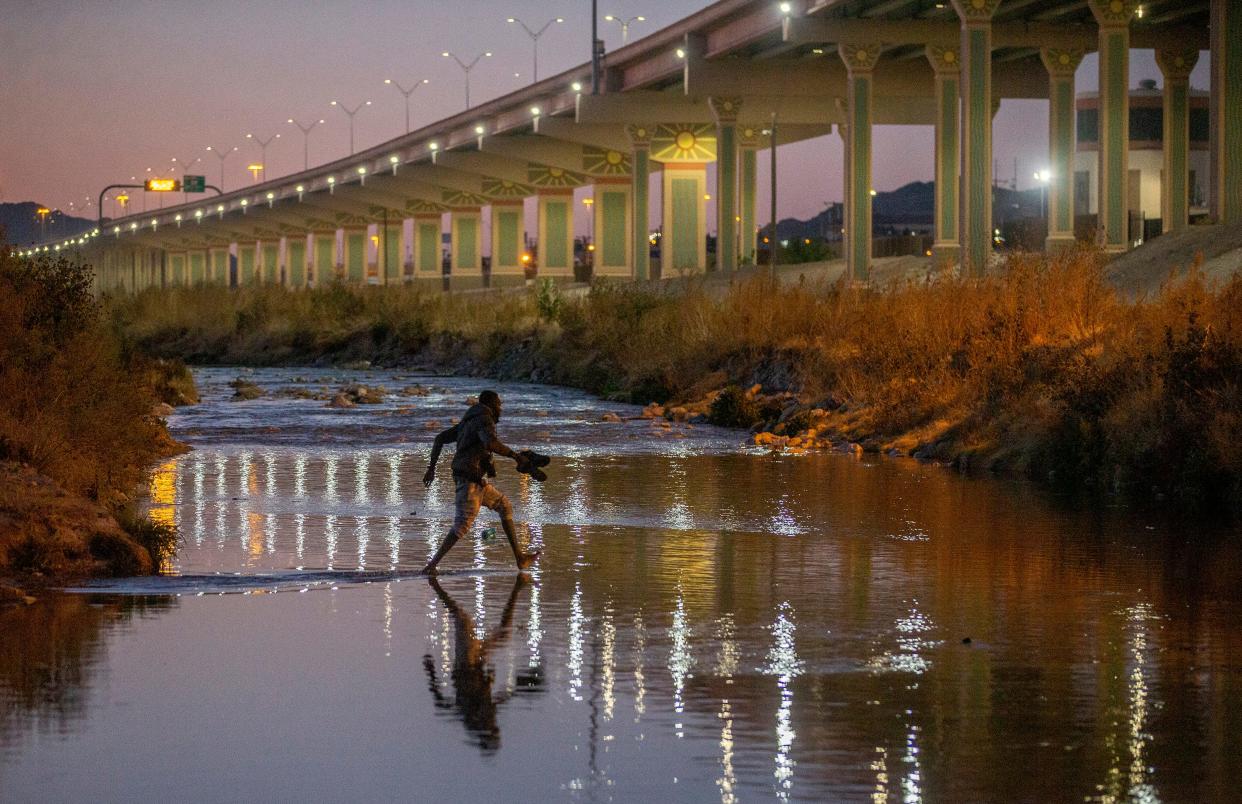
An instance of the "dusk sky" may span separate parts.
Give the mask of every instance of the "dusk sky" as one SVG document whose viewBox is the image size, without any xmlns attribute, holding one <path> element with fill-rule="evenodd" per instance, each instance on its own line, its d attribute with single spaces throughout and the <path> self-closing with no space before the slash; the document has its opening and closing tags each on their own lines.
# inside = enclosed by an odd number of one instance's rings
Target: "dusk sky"
<svg viewBox="0 0 1242 804">
<path fill-rule="evenodd" d="M 48 0 L 36 3 L 5 0 L 0 31 L 0 105 L 6 111 L 0 133 L 0 202 L 35 201 L 77 212 L 106 185 L 147 172 L 170 174 L 171 160 L 204 159 L 195 169 L 218 183 L 220 162 L 205 147 L 241 149 L 226 161 L 226 190 L 250 181 L 244 165 L 259 158 L 259 149 L 244 137 L 282 135 L 267 151 L 270 178 L 302 167 L 302 134 L 286 119 L 325 120 L 310 136 L 311 164 L 343 156 L 348 152 L 348 120 L 328 103 L 335 97 L 350 105 L 369 99 L 375 104 L 356 115 L 357 149 L 371 146 L 404 132 L 404 98 L 382 82 L 388 76 L 407 85 L 426 77 L 432 82 L 415 93 L 411 124 L 417 129 L 464 107 L 462 70 L 439 53 L 448 48 L 468 60 L 485 49 L 495 53 L 471 74 L 474 105 L 517 88 L 531 80 L 531 41 L 518 27 L 504 22 L 512 14 L 536 28 L 559 14 L 567 22 L 550 28 L 540 42 L 540 74 L 545 77 L 589 59 L 589 0 L 460 0 L 453 2 L 378 0 L 351 3 L 320 0 L 190 2 L 186 0 Z M 841 197 L 841 144 L 836 134 L 779 150 L 780 215 L 808 217 Z M 1032 172 L 1046 163 L 1047 102 L 1004 101 L 995 122 L 994 145 L 1000 179 L 1009 180 L 1017 157 L 1019 186 L 1029 186 Z M 932 177 L 932 127 L 879 127 L 875 133 L 874 185 L 881 191 Z M 649 18 L 631 28 L 631 41 L 711 4 L 700 0 L 604 0 L 599 13 Z M 1150 50 L 1132 53 L 1131 82 L 1160 77 Z M 1089 55 L 1079 73 L 1079 89 L 1095 89 L 1096 59 Z M 1196 89 L 1208 87 L 1207 53 L 1191 78 Z M 609 49 L 620 46 L 620 27 L 600 22 Z M 767 218 L 766 193 L 760 193 L 760 220 Z M 760 160 L 763 187 L 767 183 L 766 156 Z"/>
</svg>

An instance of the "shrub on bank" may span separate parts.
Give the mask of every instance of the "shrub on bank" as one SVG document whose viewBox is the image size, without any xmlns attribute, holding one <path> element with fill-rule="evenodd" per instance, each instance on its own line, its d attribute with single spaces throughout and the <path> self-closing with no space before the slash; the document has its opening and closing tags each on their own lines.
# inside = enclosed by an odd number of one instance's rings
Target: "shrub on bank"
<svg viewBox="0 0 1242 804">
<path fill-rule="evenodd" d="M 180 401 L 197 397 L 183 365 L 150 362 L 126 356 L 112 330 L 105 324 L 91 290 L 91 270 L 57 255 L 22 260 L 0 245 L 0 464 L 6 468 L 0 475 L 0 571 L 6 570 L 5 555 L 36 570 L 43 566 L 77 572 L 101 560 L 115 566 L 150 568 L 150 559 L 135 558 L 123 531 L 109 517 L 133 505 L 133 496 L 153 461 L 176 450 L 163 425 L 151 412 L 160 399 L 155 388 L 166 388 L 170 397 Z"/>
<path fill-rule="evenodd" d="M 817 436 L 1027 474 L 1073 488 L 1127 492 L 1140 499 L 1168 498 L 1189 509 L 1241 504 L 1239 452 L 1234 441 L 1242 426 L 1242 278 L 1214 288 L 1194 274 L 1138 302 L 1125 300 L 1103 279 L 1103 256 L 1087 250 L 1051 257 L 1016 255 L 985 280 L 934 274 L 881 287 L 858 287 L 842 282 L 781 284 L 762 276 L 727 284 L 692 279 L 643 284 L 596 282 L 585 296 L 573 296 L 541 286 L 528 293 L 447 295 L 408 287 L 352 288 L 340 285 L 307 291 L 260 288 L 150 291 L 110 301 L 111 314 L 138 344 L 168 356 L 233 363 L 269 364 L 368 359 L 380 364 L 421 363 L 510 377 L 574 385 L 609 397 L 642 403 L 703 397 L 728 385 L 796 394 L 806 408 L 825 411 L 815 421 Z M 757 414 L 773 429 L 779 422 L 724 393 L 718 414 L 741 425 Z M 809 418 L 785 411 L 779 428 L 790 435 Z"/>
</svg>

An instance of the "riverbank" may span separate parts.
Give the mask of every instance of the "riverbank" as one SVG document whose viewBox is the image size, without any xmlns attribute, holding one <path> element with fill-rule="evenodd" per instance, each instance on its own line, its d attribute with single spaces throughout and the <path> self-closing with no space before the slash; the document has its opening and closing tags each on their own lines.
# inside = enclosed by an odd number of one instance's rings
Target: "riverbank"
<svg viewBox="0 0 1242 804">
<path fill-rule="evenodd" d="M 879 288 L 810 282 L 780 285 L 757 276 L 722 288 L 711 283 L 596 284 L 585 294 L 569 296 L 548 285 L 524 292 L 448 295 L 411 289 L 327 287 L 303 293 L 273 287 L 152 291 L 107 302 L 108 317 L 122 341 L 138 349 L 195 363 L 257 365 L 371 364 L 432 369 L 574 386 L 608 398 L 649 405 L 649 415 L 706 420 L 754 430 L 759 442 L 781 449 L 839 448 L 909 455 L 969 469 L 1021 474 L 1064 488 L 1164 503 L 1188 511 L 1240 510 L 1242 462 L 1233 440 L 1242 427 L 1242 278 L 1215 286 L 1194 274 L 1138 301 L 1126 301 L 1105 279 L 1103 259 L 1083 251 L 1053 259 L 1019 256 L 984 281 L 941 275 Z"/>
<path fill-rule="evenodd" d="M 181 363 L 147 359 L 138 353 L 125 350 L 101 318 L 99 306 L 92 297 L 90 269 L 51 256 L 19 261 L 0 247 L 0 602 L 28 601 L 29 591 L 87 577 L 151 573 L 170 556 L 176 545 L 176 530 L 142 517 L 137 493 L 151 466 L 158 460 L 187 450 L 170 436 L 163 419 L 175 405 L 197 401 L 192 378 Z"/>
</svg>

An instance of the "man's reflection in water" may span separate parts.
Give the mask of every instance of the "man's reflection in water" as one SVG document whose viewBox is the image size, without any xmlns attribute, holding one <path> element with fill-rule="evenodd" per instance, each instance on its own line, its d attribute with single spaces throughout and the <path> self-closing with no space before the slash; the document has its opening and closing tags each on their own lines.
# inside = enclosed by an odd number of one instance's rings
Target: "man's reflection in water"
<svg viewBox="0 0 1242 804">
<path fill-rule="evenodd" d="M 454 655 L 452 677 L 455 695 L 452 701 L 441 692 L 432 655 L 425 655 L 423 662 L 429 681 L 429 686 L 437 708 L 455 710 L 461 717 L 466 729 L 484 752 L 494 752 L 500 747 L 500 732 L 497 720 L 497 710 L 514 692 L 541 691 L 543 687 L 542 668 L 533 668 L 517 675 L 515 690 L 493 694 L 494 670 L 488 663 L 488 653 L 492 648 L 502 645 L 510 636 L 515 605 L 521 591 L 531 581 L 527 573 L 518 573 L 498 625 L 493 634 L 483 639 L 478 638 L 473 618 L 440 586 L 435 576 L 428 577 L 428 581 L 447 609 L 454 625 Z"/>
</svg>

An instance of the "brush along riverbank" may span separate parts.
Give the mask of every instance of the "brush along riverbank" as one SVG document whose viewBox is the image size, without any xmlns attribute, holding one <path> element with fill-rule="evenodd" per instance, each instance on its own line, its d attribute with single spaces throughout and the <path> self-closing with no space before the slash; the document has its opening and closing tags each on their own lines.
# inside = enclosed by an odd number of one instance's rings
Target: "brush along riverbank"
<svg viewBox="0 0 1242 804">
<path fill-rule="evenodd" d="M 163 421 L 174 405 L 197 401 L 191 375 L 180 363 L 148 359 L 121 346 L 113 329 L 105 325 L 92 294 L 90 269 L 53 256 L 21 261 L 0 244 L 0 602 L 28 600 L 27 590 L 93 576 L 142 574 L 155 571 L 176 547 L 177 531 L 142 517 L 138 492 L 154 462 L 186 449 L 171 438 Z"/>
<path fill-rule="evenodd" d="M 1104 260 L 1084 250 L 1052 258 L 1018 254 L 985 280 L 931 274 L 878 287 L 822 282 L 776 283 L 762 278 L 634 284 L 599 283 L 573 296 L 546 284 L 527 291 L 445 295 L 404 288 L 330 286 L 303 292 L 264 287 L 153 290 L 105 301 L 112 327 L 130 348 L 194 363 L 254 365 L 346 364 L 358 361 L 569 385 L 650 407 L 648 415 L 704 419 L 753 431 L 758 442 L 780 450 L 843 448 L 917 456 L 967 469 L 1019 473 L 1056 486 L 1167 504 L 1188 511 L 1240 510 L 1242 459 L 1236 440 L 1242 429 L 1242 278 L 1212 284 L 1194 273 L 1138 300 L 1123 298 L 1104 277 Z"/>
</svg>

